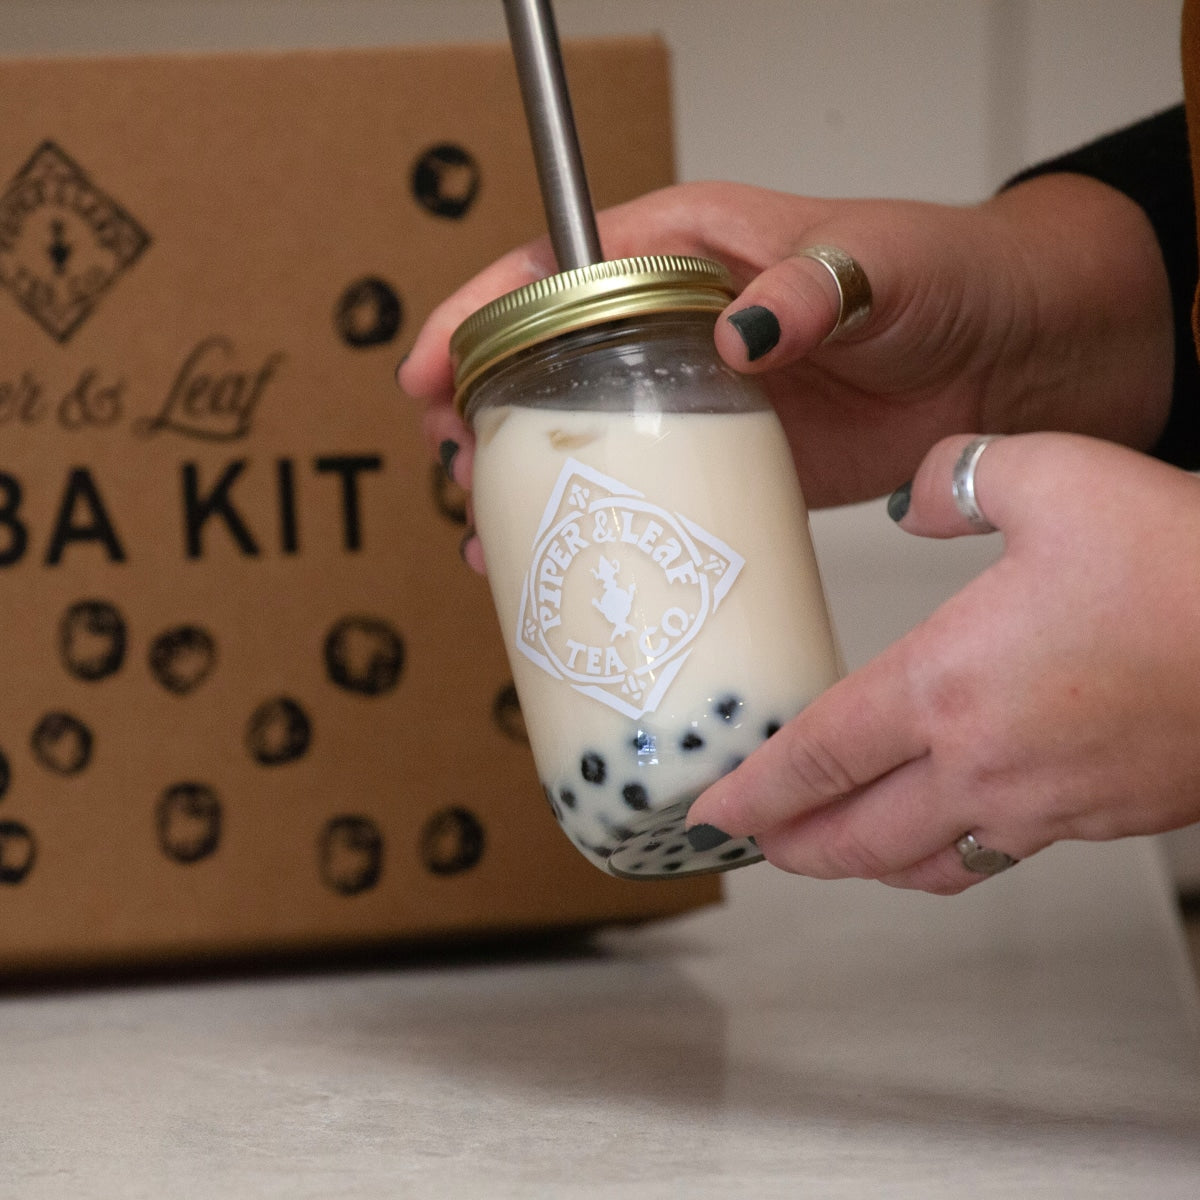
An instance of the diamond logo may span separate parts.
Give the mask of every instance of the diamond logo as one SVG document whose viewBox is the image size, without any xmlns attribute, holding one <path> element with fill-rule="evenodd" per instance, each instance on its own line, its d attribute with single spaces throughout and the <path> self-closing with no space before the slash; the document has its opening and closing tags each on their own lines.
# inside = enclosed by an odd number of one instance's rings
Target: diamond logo
<svg viewBox="0 0 1200 1200">
<path fill-rule="evenodd" d="M 533 541 L 531 565 L 524 583 L 516 633 L 517 646 L 535 665 L 578 691 L 634 719 L 655 710 L 686 661 L 708 618 L 715 612 L 743 569 L 744 561 L 733 549 L 682 515 L 657 504 L 638 491 L 569 458 L 559 476 Z"/>
<path fill-rule="evenodd" d="M 79 166 L 52 141 L 43 142 L 8 184 L 0 198 L 0 283 L 11 292 L 19 305 L 57 341 L 64 344 L 93 311 L 101 298 L 151 243 L 148 234 L 126 210 L 92 182 Z"/>
</svg>

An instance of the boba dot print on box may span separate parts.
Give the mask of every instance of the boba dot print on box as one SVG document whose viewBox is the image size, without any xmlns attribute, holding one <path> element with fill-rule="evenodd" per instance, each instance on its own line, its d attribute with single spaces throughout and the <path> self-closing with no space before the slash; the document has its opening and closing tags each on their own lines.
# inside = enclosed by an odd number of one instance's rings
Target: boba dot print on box
<svg viewBox="0 0 1200 1200">
<path fill-rule="evenodd" d="M 426 450 L 415 405 L 397 390 L 393 373 L 426 317 L 460 282 L 544 225 L 511 52 L 498 46 L 5 62 L 0 90 L 0 662 L 0 970 L 313 950 L 641 918 L 711 900 L 713 889 L 621 883 L 594 870 L 563 836 L 545 799 L 487 588 L 464 570 L 456 550 L 469 520 L 468 499 Z M 600 203 L 613 204 L 671 182 L 665 52 L 650 41 L 569 48 L 575 107 L 590 144 L 589 178 Z"/>
<path fill-rule="evenodd" d="M 374 698 L 399 688 L 404 667 L 404 639 L 386 618 L 356 612 L 339 618 L 307 649 L 323 671 L 308 707 L 292 696 L 271 696 L 253 706 L 244 719 L 245 760 L 260 768 L 273 769 L 301 762 L 311 749 L 315 722 L 307 709 L 320 710 L 336 692 Z M 222 848 L 227 802 L 210 782 L 184 779 L 163 782 L 150 809 L 149 787 L 138 785 L 148 806 L 140 813 L 148 848 L 151 835 L 164 859 L 184 867 L 217 857 Z M 73 677 L 93 684 L 117 675 L 125 664 L 126 643 L 138 634 L 112 601 L 92 599 L 73 602 L 58 622 L 62 691 Z M 336 895 L 357 896 L 376 887 L 383 875 L 388 846 L 376 817 L 336 814 L 314 829 L 313 879 Z M 197 623 L 181 623 L 150 637 L 142 681 L 178 698 L 192 695 L 216 669 L 218 650 L 215 634 Z M 461 804 L 431 811 L 413 835 L 409 852 L 430 875 L 448 877 L 474 869 L 483 859 L 487 837 L 480 817 Z M 45 775 L 74 776 L 86 773 L 96 752 L 104 753 L 93 729 L 81 717 L 56 708 L 38 718 L 29 739 L 30 759 Z M 0 821 L 0 883 L 14 886 L 27 881 L 37 854 L 34 834 L 22 822 Z M 492 724 L 498 737 L 523 741 L 520 711 L 511 682 L 504 682 L 492 700 Z M 97 725 L 121 733 L 99 690 L 92 690 Z M 10 790 L 13 774 L 7 755 L 0 751 L 0 801 Z M 186 730 L 190 707 L 182 703 L 172 709 L 180 730 Z M 254 785 L 242 787 L 242 803 L 250 799 Z M 215 775 L 225 774 L 219 762 L 210 768 Z"/>
</svg>

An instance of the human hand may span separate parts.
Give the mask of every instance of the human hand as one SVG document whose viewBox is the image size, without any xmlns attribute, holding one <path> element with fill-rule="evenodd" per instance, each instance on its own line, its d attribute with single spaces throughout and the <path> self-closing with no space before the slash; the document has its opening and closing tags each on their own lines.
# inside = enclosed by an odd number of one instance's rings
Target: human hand
<svg viewBox="0 0 1200 1200">
<path fill-rule="evenodd" d="M 947 895 L 983 878 L 966 870 L 953 844 L 965 833 L 1020 860 L 1061 839 L 1099 840 L 1165 831 L 1200 819 L 1200 592 L 1196 586 L 1200 547 L 1200 480 L 1128 449 L 1073 435 L 1035 434 L 994 441 L 979 460 L 975 489 L 982 509 L 1005 537 L 1003 556 L 896 644 L 825 692 L 693 805 L 688 820 L 736 836 L 754 835 L 768 860 L 787 871 L 823 878 L 861 877 Z M 920 536 L 953 537 L 972 531 L 951 498 L 951 471 L 967 437 L 939 441 L 917 471 L 901 528 Z"/>
<path fill-rule="evenodd" d="M 665 189 L 599 214 L 602 243 L 609 258 L 651 253 L 697 254 L 729 266 L 740 294 L 716 323 L 716 349 L 733 368 L 758 375 L 783 419 L 808 503 L 815 507 L 864 499 L 891 490 L 908 477 L 936 438 L 961 430 L 1015 431 L 1052 428 L 1084 432 L 1143 447 L 1152 443 L 1165 419 L 1172 376 L 1172 332 L 1166 276 L 1154 235 L 1142 210 L 1124 195 L 1084 176 L 1049 175 L 1026 182 L 978 206 L 960 207 L 893 201 L 811 199 L 740 185 L 703 182 Z M 451 406 L 453 383 L 448 344 L 453 329 L 476 307 L 556 269 L 548 240 L 514 250 L 477 276 L 431 314 L 397 375 L 403 389 L 426 404 L 425 434 L 464 488 L 471 484 L 472 437 Z M 797 252 L 819 243 L 838 245 L 857 259 L 870 279 L 875 300 L 869 320 L 852 333 L 825 342 L 837 321 L 838 293 L 826 269 Z M 743 335 L 728 318 L 750 308 L 766 308 L 778 321 L 778 341 L 770 348 L 770 320 Z"/>
</svg>

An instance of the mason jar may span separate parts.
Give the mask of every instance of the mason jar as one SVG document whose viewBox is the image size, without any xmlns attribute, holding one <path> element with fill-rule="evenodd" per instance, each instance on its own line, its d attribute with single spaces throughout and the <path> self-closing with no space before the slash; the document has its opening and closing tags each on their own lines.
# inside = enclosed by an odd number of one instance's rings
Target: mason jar
<svg viewBox="0 0 1200 1200">
<path fill-rule="evenodd" d="M 735 294 L 726 269 L 702 258 L 657 256 L 608 261 L 559 274 L 511 292 L 471 315 L 452 336 L 458 406 L 476 436 L 473 495 L 476 525 L 526 727 L 546 798 L 567 837 L 599 868 L 623 878 L 657 878 L 730 869 L 762 858 L 752 839 L 725 839 L 710 827 L 687 837 L 683 829 L 690 804 L 837 678 L 840 663 L 790 449 L 776 413 L 756 383 L 722 363 L 713 344 L 714 320 Z"/>
</svg>

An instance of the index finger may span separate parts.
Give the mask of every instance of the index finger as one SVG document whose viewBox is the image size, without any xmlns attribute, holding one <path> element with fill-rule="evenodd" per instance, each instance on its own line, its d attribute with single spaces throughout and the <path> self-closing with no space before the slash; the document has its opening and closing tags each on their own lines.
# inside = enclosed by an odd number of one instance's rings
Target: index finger
<svg viewBox="0 0 1200 1200">
<path fill-rule="evenodd" d="M 928 754 L 930 747 L 918 713 L 908 667 L 906 638 L 831 687 L 756 750 L 737 769 L 707 789 L 691 806 L 687 825 L 709 824 L 732 836 L 752 836 L 814 810 L 835 799 L 850 795 L 897 768 Z"/>
</svg>

